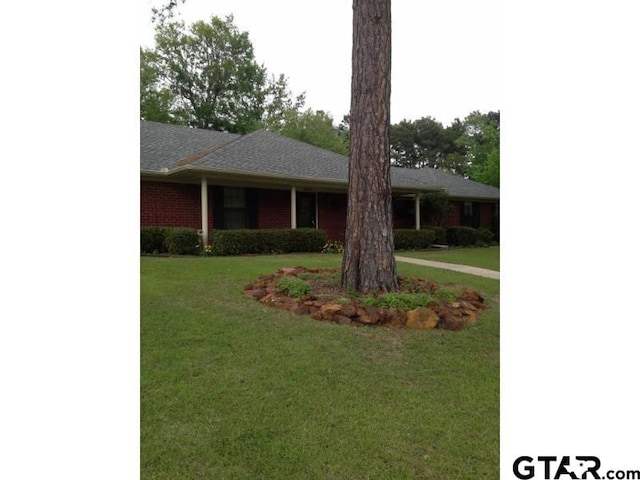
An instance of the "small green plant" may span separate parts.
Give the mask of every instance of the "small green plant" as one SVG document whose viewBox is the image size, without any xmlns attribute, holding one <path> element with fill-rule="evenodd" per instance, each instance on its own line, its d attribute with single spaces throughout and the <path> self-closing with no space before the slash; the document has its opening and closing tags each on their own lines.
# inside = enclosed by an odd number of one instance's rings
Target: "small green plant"
<svg viewBox="0 0 640 480">
<path fill-rule="evenodd" d="M 454 302 L 457 297 L 457 295 L 453 292 L 441 289 L 439 289 L 436 293 L 436 297 L 448 303 Z"/>
<path fill-rule="evenodd" d="M 368 307 L 387 308 L 399 308 L 407 310 L 411 310 L 420 307 L 425 307 L 427 306 L 435 301 L 434 297 L 425 293 L 419 293 L 415 294 L 407 293 L 390 293 L 377 296 L 371 296 L 364 299 L 363 304 Z"/>
<path fill-rule="evenodd" d="M 311 286 L 305 281 L 295 277 L 284 277 L 279 280 L 276 284 L 276 291 L 290 297 L 296 298 L 300 298 L 308 294 L 311 290 Z"/>
<path fill-rule="evenodd" d="M 323 247 L 322 248 L 322 253 L 336 253 L 340 254 L 344 252 L 344 248 L 343 244 L 339 241 L 338 240 L 335 240 L 331 241 L 327 241 Z"/>
</svg>

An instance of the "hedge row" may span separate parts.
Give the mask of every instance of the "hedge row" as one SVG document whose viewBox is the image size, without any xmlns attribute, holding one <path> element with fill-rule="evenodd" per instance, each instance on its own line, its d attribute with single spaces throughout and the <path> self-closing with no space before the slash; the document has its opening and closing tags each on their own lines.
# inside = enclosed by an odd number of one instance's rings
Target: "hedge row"
<svg viewBox="0 0 640 480">
<path fill-rule="evenodd" d="M 487 228 L 475 228 L 459 226 L 455 227 L 433 227 L 429 226 L 420 230 L 404 229 L 394 230 L 394 237 L 395 249 L 401 250 L 424 249 L 436 244 L 455 246 L 464 246 L 487 245 L 491 244 L 494 238 L 493 232 Z"/>
<path fill-rule="evenodd" d="M 435 243 L 436 235 L 434 231 L 425 229 L 426 230 L 404 229 L 396 229 L 394 232 L 394 245 L 396 250 L 404 250 L 425 249 Z"/>
<path fill-rule="evenodd" d="M 299 229 L 241 230 L 214 230 L 210 237 L 212 245 L 211 254 L 216 255 L 268 254 L 274 253 L 321 252 L 327 241 L 327 235 L 325 231 L 308 228 Z M 394 243 L 397 250 L 425 249 L 434 244 L 445 244 L 456 246 L 489 245 L 495 236 L 488 228 L 475 229 L 468 227 L 427 227 L 421 230 L 407 229 L 398 229 L 394 231 Z M 141 227 L 141 254 L 152 254 L 195 255 L 200 253 L 200 239 L 195 228 Z"/>
<path fill-rule="evenodd" d="M 198 254 L 199 250 L 199 237 L 196 229 L 175 227 L 176 228 L 164 227 L 141 227 L 141 254 L 160 254 L 167 253 L 177 255 L 191 255 Z"/>
<path fill-rule="evenodd" d="M 459 226 L 460 227 L 450 227 L 446 228 L 447 244 L 455 246 L 489 245 L 493 241 L 494 235 L 489 228 L 483 228 L 475 229 L 475 228 Z"/>
<path fill-rule="evenodd" d="M 325 231 L 308 228 L 300 229 L 276 229 L 254 230 L 217 230 L 212 233 L 212 254 L 217 255 L 268 254 L 275 253 L 314 252 L 320 252 L 327 241 L 327 235 Z"/>
<path fill-rule="evenodd" d="M 321 230 L 301 228 L 301 229 L 245 230 L 217 230 L 212 232 L 210 236 L 212 246 L 211 253 L 215 255 L 231 255 L 306 252 L 320 252 L 327 241 L 327 234 Z M 200 253 L 201 248 L 200 244 L 201 240 L 196 229 L 188 228 L 148 227 L 141 227 L 141 254 L 152 254 L 195 255 Z"/>
</svg>

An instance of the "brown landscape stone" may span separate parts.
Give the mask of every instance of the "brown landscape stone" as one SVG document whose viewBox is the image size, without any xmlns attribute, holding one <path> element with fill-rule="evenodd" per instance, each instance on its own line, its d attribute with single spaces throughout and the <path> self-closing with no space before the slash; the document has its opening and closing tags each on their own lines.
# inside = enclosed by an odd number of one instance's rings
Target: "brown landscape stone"
<svg viewBox="0 0 640 480">
<path fill-rule="evenodd" d="M 252 284 L 245 285 L 243 294 L 247 297 L 255 299 L 265 305 L 283 309 L 299 315 L 308 315 L 317 320 L 334 322 L 345 325 L 351 324 L 372 326 L 381 325 L 388 327 L 419 329 L 428 329 L 441 328 L 451 330 L 459 330 L 476 323 L 480 312 L 485 308 L 483 296 L 467 288 L 462 294 L 450 302 L 441 300 L 426 307 L 421 307 L 407 311 L 401 308 L 379 308 L 363 305 L 360 296 L 350 296 L 340 289 L 336 281 L 337 269 L 308 269 L 299 266 L 280 268 L 276 274 L 262 275 Z M 276 292 L 276 281 L 285 276 L 299 276 L 310 285 L 311 291 L 301 299 L 288 297 L 282 292 Z M 401 278 L 401 293 L 425 293 L 434 294 L 438 287 L 425 279 L 407 278 Z"/>
<path fill-rule="evenodd" d="M 431 309 L 427 307 L 419 307 L 407 312 L 406 327 L 413 329 L 433 329 L 437 327 L 440 321 L 439 316 Z"/>
</svg>

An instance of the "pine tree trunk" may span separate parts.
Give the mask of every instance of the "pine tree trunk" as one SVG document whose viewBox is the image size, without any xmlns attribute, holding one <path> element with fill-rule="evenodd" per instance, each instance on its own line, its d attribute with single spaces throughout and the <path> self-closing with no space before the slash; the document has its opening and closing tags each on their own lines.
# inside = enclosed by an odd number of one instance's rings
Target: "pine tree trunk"
<svg viewBox="0 0 640 480">
<path fill-rule="evenodd" d="M 390 171 L 389 129 L 390 121 L 391 39 L 391 0 L 353 0 L 353 39 L 349 179 L 347 221 L 342 269 L 342 287 L 366 293 L 395 291 L 399 288 L 394 255 Z"/>
</svg>

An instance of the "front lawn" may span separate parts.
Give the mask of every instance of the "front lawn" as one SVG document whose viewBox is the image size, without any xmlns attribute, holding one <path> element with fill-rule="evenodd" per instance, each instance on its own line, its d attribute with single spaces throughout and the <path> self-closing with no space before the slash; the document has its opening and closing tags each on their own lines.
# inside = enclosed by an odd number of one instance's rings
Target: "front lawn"
<svg viewBox="0 0 640 480">
<path fill-rule="evenodd" d="M 419 251 L 399 251 L 395 253 L 402 256 L 449 263 L 466 265 L 498 271 L 500 270 L 500 246 L 493 246 L 491 247 L 457 248 L 439 250 Z"/>
<path fill-rule="evenodd" d="M 317 321 L 269 307 L 242 296 L 243 285 L 285 266 L 340 267 L 340 255 L 286 255 L 250 257 L 141 258 L 141 479 L 274 479 L 278 478 L 387 479 L 418 478 L 441 479 L 494 479 L 499 477 L 499 281 L 401 263 L 397 264 L 401 275 L 426 276 L 435 283 L 464 284 L 484 294 L 488 308 L 475 326 L 458 332 L 356 327 Z"/>
</svg>

